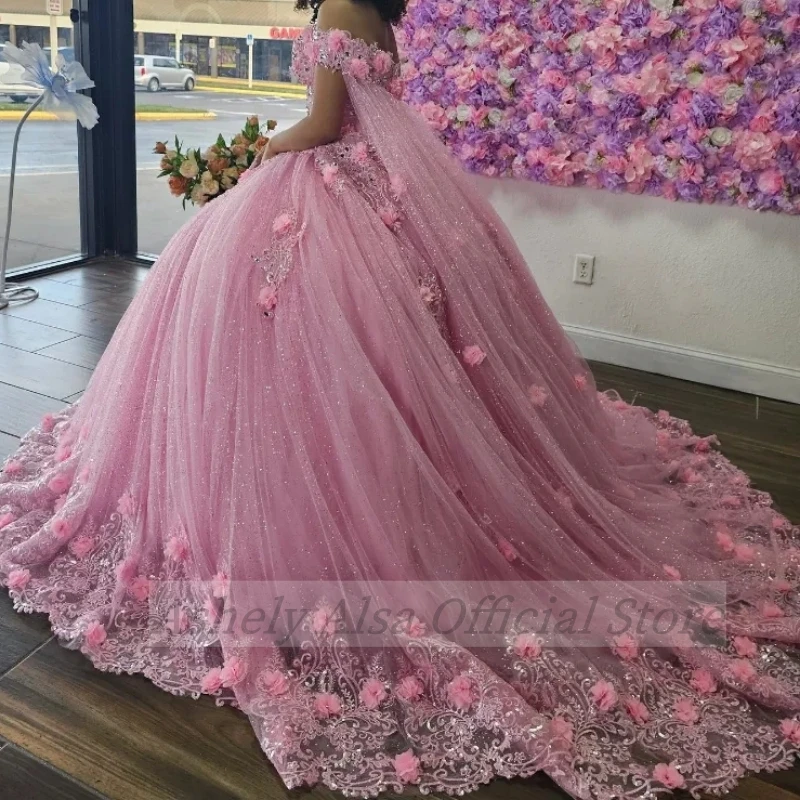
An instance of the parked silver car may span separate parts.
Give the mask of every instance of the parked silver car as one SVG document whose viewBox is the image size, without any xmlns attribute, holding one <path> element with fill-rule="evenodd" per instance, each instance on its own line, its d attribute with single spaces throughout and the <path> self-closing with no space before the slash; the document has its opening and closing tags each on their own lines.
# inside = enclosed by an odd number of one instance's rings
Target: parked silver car
<svg viewBox="0 0 800 800">
<path fill-rule="evenodd" d="M 41 88 L 23 81 L 24 68 L 18 64 L 9 62 L 4 53 L 6 43 L 1 43 L 0 48 L 0 90 L 0 96 L 7 97 L 16 103 L 21 103 L 39 96 L 42 92 Z"/>
<path fill-rule="evenodd" d="M 195 87 L 196 81 L 195 73 L 190 68 L 182 67 L 175 58 L 170 57 L 147 55 L 134 55 L 134 77 L 135 85 L 146 88 L 152 92 L 170 88 L 192 91 Z"/>
</svg>

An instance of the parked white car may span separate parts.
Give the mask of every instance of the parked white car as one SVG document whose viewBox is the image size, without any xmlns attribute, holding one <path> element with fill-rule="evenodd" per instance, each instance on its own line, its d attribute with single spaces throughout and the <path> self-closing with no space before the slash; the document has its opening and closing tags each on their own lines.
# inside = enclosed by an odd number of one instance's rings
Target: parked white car
<svg viewBox="0 0 800 800">
<path fill-rule="evenodd" d="M 9 63 L 4 54 L 5 42 L 0 47 L 0 97 L 8 97 L 14 102 L 22 103 L 40 96 L 42 92 L 42 88 L 23 82 L 24 68 L 16 63 Z"/>
<path fill-rule="evenodd" d="M 134 80 L 136 85 L 147 89 L 152 92 L 170 88 L 191 91 L 195 88 L 196 82 L 195 73 L 189 68 L 182 67 L 175 58 L 149 55 L 134 55 Z"/>
</svg>

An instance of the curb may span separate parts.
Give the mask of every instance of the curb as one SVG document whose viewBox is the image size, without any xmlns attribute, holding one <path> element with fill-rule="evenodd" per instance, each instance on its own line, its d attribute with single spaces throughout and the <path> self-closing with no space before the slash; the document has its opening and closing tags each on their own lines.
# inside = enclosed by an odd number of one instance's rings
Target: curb
<svg viewBox="0 0 800 800">
<path fill-rule="evenodd" d="M 305 100 L 308 93 L 304 90 L 299 91 L 279 90 L 269 88 L 261 89 L 254 87 L 253 89 L 243 88 L 231 88 L 198 84 L 196 89 L 199 91 L 217 93 L 251 95 L 268 95 L 281 98 Z"/>
<path fill-rule="evenodd" d="M 198 121 L 216 119 L 218 114 L 211 112 L 189 114 L 178 112 L 137 112 L 134 118 L 138 121 Z M 64 121 L 54 114 L 46 112 L 33 112 L 29 117 L 30 120 L 46 121 Z M 0 121 L 20 121 L 24 112 L 4 111 L 0 111 Z"/>
</svg>

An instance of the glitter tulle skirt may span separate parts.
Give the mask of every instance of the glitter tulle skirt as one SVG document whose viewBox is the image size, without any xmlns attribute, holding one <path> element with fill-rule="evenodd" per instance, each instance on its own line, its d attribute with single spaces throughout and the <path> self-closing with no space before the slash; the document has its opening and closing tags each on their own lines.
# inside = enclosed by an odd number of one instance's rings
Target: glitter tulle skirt
<svg viewBox="0 0 800 800">
<path fill-rule="evenodd" d="M 422 122 L 379 86 L 347 79 L 353 109 L 343 140 L 317 150 L 275 157 L 200 212 L 169 243 L 121 323 L 81 400 L 28 433 L 0 476 L 0 576 L 21 611 L 46 612 L 64 645 L 83 651 L 99 669 L 142 674 L 176 694 L 210 694 L 248 714 L 264 751 L 289 787 L 319 782 L 359 797 L 413 785 L 428 791 L 465 792 L 497 776 L 526 776 L 542 769 L 576 797 L 645 797 L 682 786 L 694 792 L 728 790 L 745 772 L 789 767 L 800 743 L 800 679 L 796 529 L 717 451 L 714 439 L 695 436 L 686 423 L 597 393 L 590 372 L 548 309 L 511 238 Z M 474 585 L 521 585 L 527 602 L 543 602 L 541 582 L 632 584 L 640 601 L 668 582 L 723 582 L 725 602 L 693 606 L 691 626 L 655 646 L 631 630 L 585 647 L 514 625 L 478 647 L 436 628 L 436 610 Z M 331 588 L 345 585 L 363 597 L 414 584 L 414 615 L 371 642 L 352 642 L 331 603 Z M 273 604 L 277 586 L 293 586 L 311 611 L 290 637 L 223 624 L 227 609 Z"/>
</svg>

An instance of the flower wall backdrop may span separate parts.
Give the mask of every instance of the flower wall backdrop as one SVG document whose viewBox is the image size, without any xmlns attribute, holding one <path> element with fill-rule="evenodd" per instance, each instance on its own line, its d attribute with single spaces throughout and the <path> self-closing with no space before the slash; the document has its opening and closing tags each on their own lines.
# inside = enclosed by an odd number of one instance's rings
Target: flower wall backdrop
<svg viewBox="0 0 800 800">
<path fill-rule="evenodd" d="M 489 176 L 514 176 L 562 186 L 581 185 L 695 201 L 712 201 L 800 214 L 800 0 L 412 0 L 400 37 L 408 61 L 404 67 L 406 99 L 419 110 L 470 170 Z"/>
</svg>

